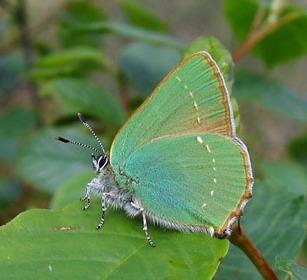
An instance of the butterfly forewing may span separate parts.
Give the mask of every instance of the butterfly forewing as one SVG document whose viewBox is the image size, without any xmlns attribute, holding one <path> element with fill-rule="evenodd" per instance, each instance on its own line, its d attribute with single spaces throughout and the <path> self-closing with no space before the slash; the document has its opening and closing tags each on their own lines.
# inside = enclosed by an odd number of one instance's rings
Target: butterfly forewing
<svg viewBox="0 0 307 280">
<path fill-rule="evenodd" d="M 177 135 L 198 132 L 218 133 L 223 135 L 234 136 L 234 129 L 232 113 L 230 106 L 229 96 L 222 76 L 210 55 L 205 52 L 199 52 L 188 58 L 182 62 L 169 73 L 139 109 L 133 114 L 117 135 L 113 143 L 111 150 L 111 161 L 114 165 L 118 165 L 128 159 L 129 155 L 136 150 L 153 139 L 170 135 Z"/>
</svg>

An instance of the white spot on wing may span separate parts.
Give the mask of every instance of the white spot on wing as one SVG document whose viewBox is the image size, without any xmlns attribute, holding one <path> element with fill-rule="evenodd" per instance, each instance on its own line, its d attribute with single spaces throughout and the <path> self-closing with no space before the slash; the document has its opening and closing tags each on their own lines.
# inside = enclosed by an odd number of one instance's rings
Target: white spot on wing
<svg viewBox="0 0 307 280">
<path fill-rule="evenodd" d="M 198 110 L 198 106 L 196 102 L 194 100 L 193 104 L 195 109 Z"/>
<path fill-rule="evenodd" d="M 199 143 L 202 144 L 203 142 L 203 141 L 202 137 L 198 136 L 196 137 L 198 138 L 196 138 Z"/>
<path fill-rule="evenodd" d="M 205 144 L 207 145 L 205 145 L 208 152 L 211 153 L 211 151 L 209 147 L 209 145 Z"/>
</svg>

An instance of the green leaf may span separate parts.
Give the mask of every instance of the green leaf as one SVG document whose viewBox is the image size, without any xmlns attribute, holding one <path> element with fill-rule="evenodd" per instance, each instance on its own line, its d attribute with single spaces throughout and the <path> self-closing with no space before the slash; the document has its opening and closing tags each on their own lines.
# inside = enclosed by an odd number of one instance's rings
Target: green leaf
<svg viewBox="0 0 307 280">
<path fill-rule="evenodd" d="M 94 61 L 103 65 L 105 64 L 106 58 L 101 52 L 101 51 L 95 49 L 83 47 L 77 47 L 75 48 L 67 49 L 60 51 L 59 52 L 50 54 L 38 60 L 37 59 L 36 65 L 39 66 L 51 67 L 58 66 L 63 66 L 76 61 Z"/>
<path fill-rule="evenodd" d="M 61 100 L 65 106 L 69 107 L 72 114 L 80 112 L 84 114 L 96 117 L 107 123 L 112 125 L 113 129 L 118 127 L 123 123 L 125 116 L 123 109 L 118 99 L 104 88 L 96 84 L 84 80 L 73 78 L 58 78 L 52 80 L 43 87 L 42 92 L 46 94 L 53 94 Z"/>
<path fill-rule="evenodd" d="M 228 21 L 232 30 L 237 37 L 242 41 L 246 38 L 249 33 L 256 14 L 258 10 L 260 5 L 258 1 L 254 0 L 224 0 L 224 11 L 226 18 Z"/>
<path fill-rule="evenodd" d="M 267 67 L 272 67 L 284 62 L 298 58 L 307 53 L 307 13 L 302 9 L 290 6 L 284 8 L 277 17 L 277 22 L 283 22 L 287 17 L 292 18 L 283 24 L 278 24 L 278 27 L 274 29 L 270 32 L 253 48 L 253 52 L 259 56 L 263 60 Z M 270 19 L 271 12 L 270 7 L 263 6 L 259 1 L 253 0 L 225 0 L 225 14 L 235 34 L 241 41 L 245 40 L 250 32 L 253 23 L 259 9 L 263 8 L 265 16 L 262 23 L 262 27 L 270 24 L 274 24 Z"/>
<path fill-rule="evenodd" d="M 164 22 L 148 9 L 144 6 L 138 2 L 133 1 L 129 0 L 121 0 L 120 3 L 123 11 L 129 22 L 134 25 L 149 30 L 165 33 L 169 32 L 169 29 L 166 23 Z"/>
<path fill-rule="evenodd" d="M 127 274 L 129 279 L 212 279 L 221 260 L 225 255 L 228 249 L 228 241 L 214 239 L 206 235 L 180 233 L 160 230 L 149 225 L 150 232 L 157 244 L 156 248 L 149 246 L 144 236 L 140 219 L 132 220 L 125 215 L 118 212 L 108 211 L 106 223 L 102 229 L 98 231 L 94 228 L 100 217 L 100 201 L 94 200 L 93 207 L 87 211 L 81 211 L 82 203 L 78 202 L 70 204 L 65 208 L 57 210 L 43 210 L 35 209 L 22 213 L 10 223 L 0 228 L 0 269 L 2 277 L 7 280 L 20 279 L 72 279 L 76 280 L 107 279 L 127 279 Z"/>
<path fill-rule="evenodd" d="M 73 202 L 77 200 L 85 195 L 85 186 L 93 179 L 95 175 L 93 171 L 88 171 L 77 175 L 72 178 L 64 184 L 62 184 L 58 191 L 55 194 L 52 199 L 51 204 L 51 208 L 60 208 L 64 206 L 69 203 Z"/>
<path fill-rule="evenodd" d="M 96 23 L 83 25 L 75 29 L 76 32 L 98 32 L 109 33 L 122 36 L 127 37 L 131 39 L 136 39 L 146 41 L 150 43 L 162 45 L 166 45 L 172 47 L 180 49 L 182 48 L 182 44 L 180 43 L 174 38 L 168 35 L 162 33 L 151 31 L 145 29 L 132 26 L 127 24 L 114 22 L 98 22 Z"/>
<path fill-rule="evenodd" d="M 88 1 L 74 1 L 68 3 L 66 7 L 64 13 L 61 14 L 60 19 L 58 30 L 59 37 L 64 47 L 86 46 L 99 47 L 101 43 L 102 39 L 99 34 L 79 34 L 79 36 L 75 36 L 73 29 L 81 24 L 86 24 L 104 20 L 105 18 L 101 6 L 97 6 L 95 3 Z"/>
<path fill-rule="evenodd" d="M 293 159 L 299 162 L 304 165 L 305 168 L 307 168 L 307 132 L 306 132 L 294 139 L 292 139 L 288 147 L 289 153 Z"/>
<path fill-rule="evenodd" d="M 70 180 L 72 176 L 91 170 L 90 156 L 91 152 L 87 149 L 83 149 L 77 146 L 64 144 L 54 139 L 57 136 L 62 136 L 66 138 L 79 141 L 82 143 L 93 144 L 92 146 L 96 145 L 92 136 L 83 134 L 78 130 L 70 128 L 68 129 L 57 129 L 51 128 L 40 131 L 23 143 L 18 154 L 16 169 L 19 174 L 23 179 L 32 184 L 39 189 L 53 194 L 58 188 Z"/>
<path fill-rule="evenodd" d="M 292 259 L 296 256 L 306 236 L 306 218 L 307 204 L 303 197 L 289 192 L 287 190 L 274 185 L 259 183 L 255 184 L 253 197 L 247 206 L 241 222 L 248 236 L 264 256 L 269 263 L 280 277 L 284 275 L 277 268 L 274 264 L 276 255 L 282 255 Z M 229 253 L 222 263 L 214 279 L 225 279 L 244 280 L 242 279 L 256 280 L 261 279 L 259 272 L 242 251 L 231 244 Z"/>
<path fill-rule="evenodd" d="M 18 145 L 18 141 L 28 133 L 36 127 L 37 123 L 37 119 L 35 113 L 29 110 L 22 107 L 16 107 L 4 112 L 0 116 L 0 157 L 1 159 L 14 161 L 15 155 Z"/>
<path fill-rule="evenodd" d="M 107 58 L 100 52 L 102 51 L 87 47 L 76 47 L 74 48 L 68 49 L 47 55 L 37 60 L 34 69 L 30 73 L 31 77 L 38 79 L 48 78 L 56 76 L 73 74 L 74 73 L 80 74 L 81 73 L 86 73 L 98 69 L 104 69 L 110 66 Z"/>
<path fill-rule="evenodd" d="M 15 107 L 12 109 L 1 113 L 0 118 L 0 138 L 18 138 L 22 136 L 26 133 L 34 129 L 37 123 L 37 119 L 34 112 L 22 107 Z"/>
<path fill-rule="evenodd" d="M 279 187 L 282 189 L 287 189 L 291 193 L 293 193 L 297 195 L 301 195 L 305 196 L 307 193 L 307 178 L 306 173 L 304 169 L 301 165 L 293 163 L 271 162 L 265 161 L 260 164 L 260 170 L 265 180 L 269 184 L 274 185 Z"/>
<path fill-rule="evenodd" d="M 143 43 L 133 43 L 124 49 L 121 55 L 120 64 L 122 70 L 127 77 L 130 82 L 134 87 L 141 95 L 146 96 L 151 93 L 158 84 L 164 77 L 180 60 L 180 54 L 176 50 L 168 48 L 162 47 L 157 47 L 153 46 Z"/>
<path fill-rule="evenodd" d="M 304 123 L 307 123 L 307 99 L 302 95 L 288 89 L 262 75 L 243 71 L 236 72 L 236 77 L 234 85 L 234 94 L 236 98 L 244 101 L 253 102 L 261 105 L 273 112 L 290 119 Z"/>
<path fill-rule="evenodd" d="M 284 257 L 277 256 L 275 260 L 277 266 L 280 270 L 285 272 L 289 275 L 291 280 L 306 280 L 307 278 L 307 268 L 302 266 L 298 264 L 294 261 L 288 259 Z"/>
</svg>

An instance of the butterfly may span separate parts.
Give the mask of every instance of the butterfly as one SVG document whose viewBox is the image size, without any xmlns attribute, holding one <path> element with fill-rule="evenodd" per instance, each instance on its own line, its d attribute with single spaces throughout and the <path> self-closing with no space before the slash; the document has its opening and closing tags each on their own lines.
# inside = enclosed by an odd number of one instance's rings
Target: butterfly
<svg viewBox="0 0 307 280">
<path fill-rule="evenodd" d="M 236 137 L 233 113 L 229 94 L 219 67 L 206 51 L 196 53 L 185 59 L 172 69 L 140 107 L 132 114 L 116 135 L 108 156 L 100 140 L 81 114 L 78 114 L 80 120 L 91 132 L 100 146 L 100 151 L 86 144 L 59 137 L 55 138 L 66 143 L 72 143 L 94 150 L 98 155 L 91 154 L 91 161 L 97 175 L 86 187 L 86 195 L 80 200 L 87 200 L 84 210 L 90 207 L 92 193 L 101 197 L 102 214 L 97 229 L 104 226 L 106 207 L 121 208 L 131 217 L 141 215 L 146 239 L 150 245 L 156 246 L 149 234 L 147 220 L 162 227 L 184 232 L 207 233 L 214 237 L 225 238 L 231 234 L 232 226 L 241 216 L 245 205 L 252 196 L 253 176 L 248 150 L 243 142 Z"/>
</svg>

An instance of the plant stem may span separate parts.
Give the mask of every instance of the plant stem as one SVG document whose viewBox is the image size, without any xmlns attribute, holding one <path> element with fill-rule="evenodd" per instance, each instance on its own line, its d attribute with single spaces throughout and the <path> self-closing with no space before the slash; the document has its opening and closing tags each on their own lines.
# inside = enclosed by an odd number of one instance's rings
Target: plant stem
<svg viewBox="0 0 307 280">
<path fill-rule="evenodd" d="M 256 29 L 252 29 L 250 34 L 248 35 L 246 39 L 237 50 L 233 53 L 232 57 L 234 62 L 236 62 L 247 52 L 266 36 L 279 28 L 283 25 L 300 17 L 302 13 L 298 12 L 293 12 L 286 15 L 278 20 L 277 21 L 265 24 L 262 28 Z"/>
<path fill-rule="evenodd" d="M 278 278 L 273 270 L 260 252 L 255 246 L 245 233 L 238 223 L 236 223 L 233 227 L 233 231 L 230 237 L 229 238 L 230 242 L 241 249 L 253 263 L 256 267 L 264 279 L 271 280 L 278 280 Z"/>
</svg>

